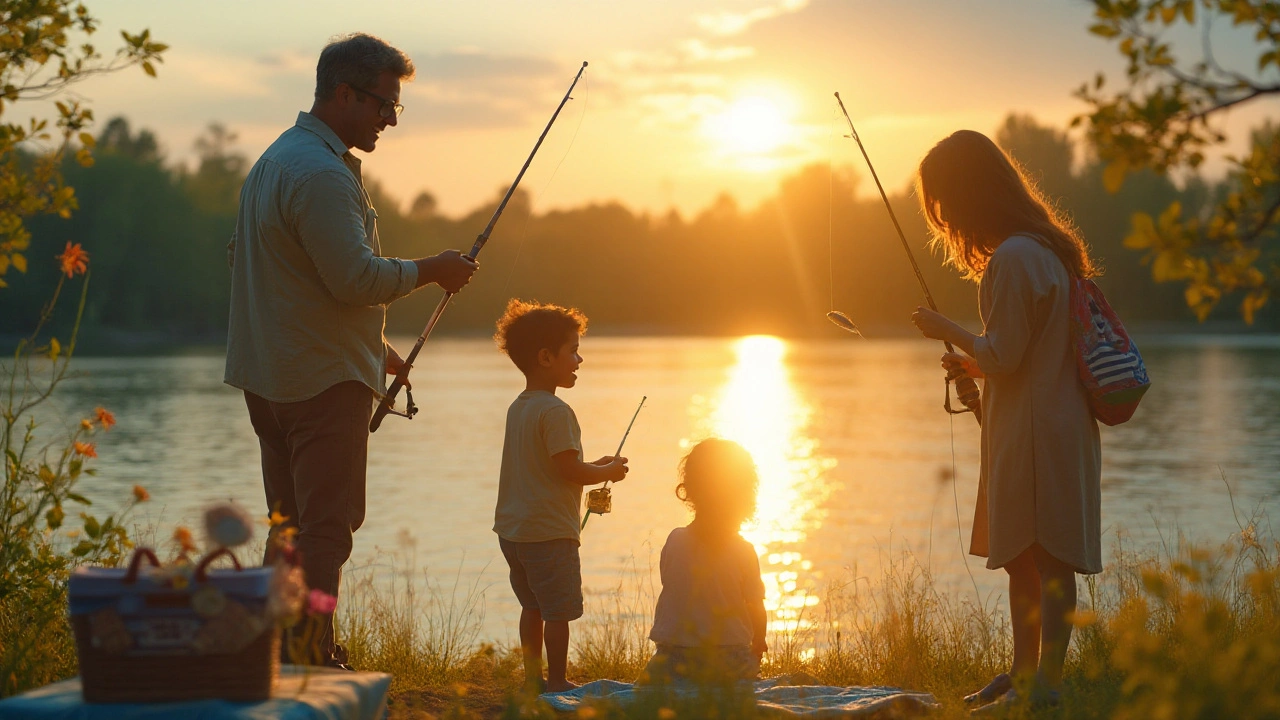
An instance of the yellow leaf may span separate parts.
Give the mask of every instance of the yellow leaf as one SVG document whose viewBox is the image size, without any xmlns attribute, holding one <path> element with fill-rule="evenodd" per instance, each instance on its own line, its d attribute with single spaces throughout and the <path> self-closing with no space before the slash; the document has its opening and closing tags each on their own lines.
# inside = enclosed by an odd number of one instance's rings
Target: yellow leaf
<svg viewBox="0 0 1280 720">
<path fill-rule="evenodd" d="M 18 271 L 25 274 L 27 270 L 27 262 L 25 256 L 15 253 L 11 257 L 12 264 Z"/>
<path fill-rule="evenodd" d="M 6 273 L 11 261 L 9 255 L 0 254 L 0 275 L 4 275 Z"/>
<path fill-rule="evenodd" d="M 1144 212 L 1135 212 L 1131 217 L 1131 232 L 1123 241 L 1125 247 L 1136 250 L 1152 247 L 1157 237 L 1154 223 L 1150 215 Z"/>
<path fill-rule="evenodd" d="M 1171 232 L 1181 215 L 1181 205 L 1179 201 L 1174 201 L 1160 214 L 1159 221 L 1159 226 L 1162 231 L 1167 232 Z"/>
<path fill-rule="evenodd" d="M 1166 282 L 1178 279 L 1185 276 L 1183 263 L 1181 261 L 1180 253 L 1166 250 L 1158 253 L 1155 258 L 1152 271 L 1153 278 L 1158 282 Z"/>
<path fill-rule="evenodd" d="M 1182 6 L 1182 10 L 1185 21 L 1189 24 L 1194 24 L 1194 20 L 1195 4 L 1192 2 L 1187 2 Z"/>
<path fill-rule="evenodd" d="M 1128 171 L 1128 163 L 1123 159 L 1118 159 L 1109 164 L 1105 169 L 1103 173 L 1103 178 L 1104 186 L 1108 192 L 1113 193 L 1118 192 L 1122 185 Z"/>
<path fill-rule="evenodd" d="M 50 359 L 56 361 L 61 352 L 61 346 L 59 342 L 55 337 L 50 340 L 49 352 L 48 352 Z"/>
<path fill-rule="evenodd" d="M 1177 18 L 1178 8 L 1175 6 L 1164 6 L 1160 11 L 1162 20 L 1166 25 L 1171 23 Z"/>
</svg>

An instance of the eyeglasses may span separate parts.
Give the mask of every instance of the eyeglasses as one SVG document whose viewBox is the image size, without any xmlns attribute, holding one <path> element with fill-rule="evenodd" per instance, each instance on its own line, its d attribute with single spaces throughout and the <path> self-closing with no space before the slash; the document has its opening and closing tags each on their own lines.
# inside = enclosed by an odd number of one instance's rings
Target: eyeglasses
<svg viewBox="0 0 1280 720">
<path fill-rule="evenodd" d="M 379 109 L 380 116 L 388 119 L 394 116 L 398 117 L 403 112 L 404 108 L 402 104 L 389 100 L 362 88 L 354 86 L 350 86 L 354 90 L 381 102 L 382 104 Z"/>
</svg>

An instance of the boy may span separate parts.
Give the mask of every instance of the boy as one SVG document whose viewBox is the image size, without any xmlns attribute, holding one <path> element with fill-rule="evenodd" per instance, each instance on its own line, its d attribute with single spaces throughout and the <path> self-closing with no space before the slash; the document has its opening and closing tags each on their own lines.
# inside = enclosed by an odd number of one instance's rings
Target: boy
<svg viewBox="0 0 1280 720">
<path fill-rule="evenodd" d="M 557 388 L 573 388 L 580 363 L 579 339 L 586 329 L 586 318 L 578 310 L 511 299 L 497 326 L 496 342 L 526 377 L 526 388 L 510 406 L 507 418 L 494 529 L 510 569 L 510 581 L 522 608 L 519 630 L 528 687 L 557 693 L 577 686 L 565 678 L 570 622 L 583 614 L 579 549 L 579 515 L 583 487 L 609 481 L 620 482 L 627 473 L 626 457 L 603 457 L 591 463 L 583 462 L 579 424 L 570 406 L 555 395 Z M 541 659 L 544 636 L 548 662 L 547 679 L 543 681 Z"/>
</svg>

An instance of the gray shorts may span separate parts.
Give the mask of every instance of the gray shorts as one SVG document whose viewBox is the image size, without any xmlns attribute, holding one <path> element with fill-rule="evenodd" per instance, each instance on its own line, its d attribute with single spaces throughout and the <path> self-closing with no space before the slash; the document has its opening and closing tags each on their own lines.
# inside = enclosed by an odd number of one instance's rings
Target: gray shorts
<svg viewBox="0 0 1280 720">
<path fill-rule="evenodd" d="M 579 547 L 575 540 L 561 539 L 532 543 L 514 542 L 499 538 L 501 550 L 510 568 L 510 582 L 522 608 L 539 610 L 543 621 L 573 621 L 583 616 L 583 602 Z"/>
</svg>

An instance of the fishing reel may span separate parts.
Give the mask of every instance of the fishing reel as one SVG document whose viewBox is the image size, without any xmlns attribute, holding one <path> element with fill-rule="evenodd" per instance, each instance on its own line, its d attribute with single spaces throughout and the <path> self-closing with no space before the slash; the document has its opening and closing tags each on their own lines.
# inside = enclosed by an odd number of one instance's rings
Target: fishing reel
<svg viewBox="0 0 1280 720">
<path fill-rule="evenodd" d="M 611 490 L 607 487 L 600 487 L 602 488 L 593 489 L 588 492 L 587 501 L 587 509 L 589 513 L 592 512 L 603 515 L 611 512 Z"/>
<path fill-rule="evenodd" d="M 414 402 L 411 390 L 407 386 L 405 389 L 406 401 L 405 411 L 402 412 L 389 405 L 386 411 L 386 414 L 396 415 L 408 419 L 412 419 L 417 413 L 419 409 Z"/>
</svg>

